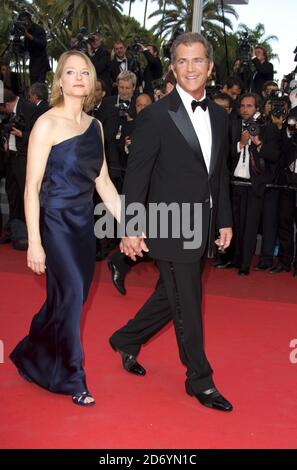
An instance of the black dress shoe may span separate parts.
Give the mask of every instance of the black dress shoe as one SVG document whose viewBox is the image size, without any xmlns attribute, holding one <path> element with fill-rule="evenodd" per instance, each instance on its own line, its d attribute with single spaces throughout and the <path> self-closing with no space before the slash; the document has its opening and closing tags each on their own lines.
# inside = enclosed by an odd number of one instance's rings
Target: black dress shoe
<svg viewBox="0 0 297 470">
<path fill-rule="evenodd" d="M 209 408 L 215 409 L 221 411 L 232 411 L 233 407 L 232 404 L 221 395 L 216 388 L 211 388 L 202 392 L 198 393 L 194 393 L 190 385 L 186 381 L 186 393 L 191 396 L 195 396 L 201 404 Z"/>
<path fill-rule="evenodd" d="M 289 272 L 290 269 L 286 267 L 279 263 L 269 270 L 269 272 L 273 274 L 277 274 L 283 272 Z"/>
<path fill-rule="evenodd" d="M 146 374 L 146 370 L 139 364 L 134 356 L 119 349 L 113 344 L 111 340 L 109 340 L 109 342 L 111 346 L 114 351 L 119 352 L 122 358 L 122 362 L 123 368 L 127 371 L 136 375 L 144 376 Z"/>
<path fill-rule="evenodd" d="M 238 274 L 242 276 L 246 276 L 250 274 L 250 270 L 249 267 L 245 266 L 241 266 L 240 270 L 239 268 Z"/>
<path fill-rule="evenodd" d="M 17 250 L 18 251 L 26 251 L 28 248 L 28 240 L 26 239 L 20 239 L 12 242 L 13 249 Z"/>
<path fill-rule="evenodd" d="M 112 280 L 112 281 L 114 285 L 120 294 L 125 295 L 126 295 L 126 290 L 124 284 L 124 278 L 120 272 L 120 271 L 116 265 L 110 261 L 108 262 L 108 266 L 111 272 Z"/>
<path fill-rule="evenodd" d="M 225 269 L 234 268 L 235 266 L 233 262 L 232 261 L 228 261 L 226 262 L 221 262 L 221 263 L 216 265 L 215 267 L 219 269 Z"/>
<path fill-rule="evenodd" d="M 7 244 L 11 242 L 11 240 L 10 236 L 6 234 L 5 236 L 4 234 L 4 236 L 0 238 L 0 245 L 3 244 Z"/>
<path fill-rule="evenodd" d="M 268 265 L 265 263 L 261 262 L 257 264 L 253 269 L 255 271 L 264 271 L 272 268 L 272 265 Z"/>
</svg>

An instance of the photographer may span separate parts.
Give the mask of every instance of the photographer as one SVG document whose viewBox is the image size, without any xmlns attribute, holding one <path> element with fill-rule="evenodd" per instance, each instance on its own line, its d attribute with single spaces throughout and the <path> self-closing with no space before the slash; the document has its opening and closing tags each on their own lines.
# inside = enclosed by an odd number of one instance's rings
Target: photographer
<svg viewBox="0 0 297 470">
<path fill-rule="evenodd" d="M 292 106 L 288 116 L 282 137 L 282 180 L 280 181 L 285 187 L 280 190 L 278 235 L 279 245 L 278 263 L 270 270 L 271 273 L 276 274 L 286 271 L 289 272 L 291 268 L 291 264 L 293 264 L 293 276 L 297 277 L 297 250 L 296 252 L 297 240 L 296 228 L 297 224 L 297 210 L 296 206 L 297 190 L 297 81 L 293 80 L 290 84 L 289 89 Z"/>
<path fill-rule="evenodd" d="M 138 45 L 140 49 L 147 61 L 147 64 L 143 71 L 142 77 L 143 83 L 143 93 L 149 94 L 153 100 L 154 96 L 152 84 L 153 81 L 162 78 L 162 65 L 157 47 L 153 45 L 144 45 L 140 43 Z"/>
<path fill-rule="evenodd" d="M 96 70 L 97 78 L 103 80 L 105 84 L 107 91 L 107 95 L 111 94 L 111 83 L 110 70 L 111 64 L 110 55 L 106 48 L 101 44 L 102 40 L 101 34 L 98 32 L 93 32 L 90 37 L 87 44 L 88 54 Z"/>
<path fill-rule="evenodd" d="M 36 82 L 30 86 L 28 94 L 29 101 L 35 105 L 37 109 L 36 112 L 37 110 L 38 117 L 50 109 L 50 107 L 48 101 L 48 90 L 46 84 Z"/>
<path fill-rule="evenodd" d="M 112 94 L 114 95 L 118 93 L 117 86 L 117 78 L 120 73 L 124 71 L 131 71 L 135 73 L 136 71 L 133 70 L 134 66 L 134 60 L 126 56 L 126 47 L 122 41 L 118 41 L 114 43 L 113 50 L 114 56 L 111 62 L 110 71 L 111 78 L 112 82 Z"/>
<path fill-rule="evenodd" d="M 274 72 L 272 63 L 268 62 L 267 53 L 265 49 L 261 45 L 251 49 L 251 59 L 253 64 L 255 68 L 255 72 L 252 79 L 251 91 L 256 93 L 261 96 L 262 90 L 264 85 L 266 81 L 272 81 L 273 79 Z"/>
<path fill-rule="evenodd" d="M 23 198 L 24 192 L 28 141 L 30 132 L 38 116 L 36 110 L 36 106 L 22 98 L 17 96 L 11 90 L 4 90 L 4 112 L 10 116 L 6 123 L 1 122 L 1 131 L 6 137 L 7 156 L 6 163 L 6 190 L 9 206 L 9 228 L 0 241 L 0 243 L 5 243 L 12 241 L 13 248 L 17 250 L 27 250 L 27 233 L 24 214 L 24 203 Z"/>
<path fill-rule="evenodd" d="M 280 135 L 276 126 L 269 122 L 265 124 L 256 118 L 259 107 L 259 96 L 248 92 L 240 98 L 239 108 L 240 120 L 231 120 L 231 159 L 230 163 L 232 180 L 232 205 L 234 224 L 234 239 L 232 257 L 224 268 L 232 265 L 239 268 L 239 274 L 245 276 L 249 274 L 250 266 L 254 252 L 266 184 L 273 181 L 276 166 L 280 153 Z"/>
<path fill-rule="evenodd" d="M 45 30 L 39 25 L 33 22 L 31 16 L 28 12 L 20 12 L 18 19 L 23 29 L 25 37 L 25 50 L 28 50 L 30 61 L 29 65 L 30 83 L 32 84 L 36 82 L 45 82 L 47 72 L 51 69 L 49 63 L 47 52 L 47 43 Z"/>
</svg>

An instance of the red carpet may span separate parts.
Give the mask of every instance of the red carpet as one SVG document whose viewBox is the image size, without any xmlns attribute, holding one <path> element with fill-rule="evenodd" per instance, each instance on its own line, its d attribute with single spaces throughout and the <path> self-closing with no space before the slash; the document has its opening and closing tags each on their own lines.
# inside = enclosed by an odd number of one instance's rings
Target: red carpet
<svg viewBox="0 0 297 470">
<path fill-rule="evenodd" d="M 215 372 L 214 379 L 219 389 L 234 404 L 234 411 L 229 414 L 209 410 L 184 393 L 184 369 L 179 360 L 172 325 L 141 350 L 140 361 L 148 370 L 144 378 L 130 375 L 122 369 L 119 356 L 110 349 L 107 340 L 113 331 L 127 321 L 149 295 L 158 276 L 151 262 L 136 267 L 127 279 L 128 296 L 122 297 L 117 293 L 110 282 L 105 262 L 98 264 L 95 279 L 84 319 L 83 337 L 88 384 L 97 401 L 96 408 L 82 409 L 73 405 L 70 397 L 52 394 L 22 380 L 7 357 L 14 345 L 27 333 L 32 316 L 38 309 L 44 298 L 43 279 L 32 275 L 25 269 L 25 254 L 15 252 L 9 247 L 0 247 L 0 305 L 1 311 L 0 338 L 4 343 L 4 364 L 0 364 L 1 394 L 0 448 L 9 448 L 243 448 L 296 448 L 297 436 L 296 422 L 297 408 L 295 393 L 297 365 L 290 362 L 290 341 L 297 336 L 296 322 L 297 280 L 288 274 L 275 276 L 264 273 L 253 273 L 247 278 L 241 278 L 232 270 L 222 272 L 208 266 L 204 278 L 206 295 L 204 300 L 205 312 L 206 350 Z"/>
</svg>

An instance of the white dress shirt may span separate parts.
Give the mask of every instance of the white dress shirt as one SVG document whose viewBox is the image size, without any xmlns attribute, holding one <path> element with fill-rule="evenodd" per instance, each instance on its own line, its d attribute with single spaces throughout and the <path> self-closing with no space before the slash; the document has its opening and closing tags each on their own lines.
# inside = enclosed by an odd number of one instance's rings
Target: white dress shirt
<svg viewBox="0 0 297 470">
<path fill-rule="evenodd" d="M 179 94 L 189 116 L 191 121 L 200 144 L 201 149 L 207 170 L 209 173 L 211 155 L 212 143 L 212 136 L 210 118 L 208 108 L 205 112 L 201 107 L 197 107 L 193 113 L 191 104 L 194 98 L 177 84 L 176 87 L 177 91 Z M 206 95 L 204 92 L 204 96 L 200 99 L 203 100 Z"/>
<path fill-rule="evenodd" d="M 238 154 L 240 151 L 240 157 L 237 165 L 234 172 L 234 176 L 246 179 L 250 179 L 249 162 L 250 158 L 249 153 L 249 146 L 251 142 L 250 138 L 248 144 L 241 149 L 240 148 L 240 142 L 237 143 L 237 148 Z"/>
<path fill-rule="evenodd" d="M 16 139 L 15 135 L 14 135 L 10 133 L 8 143 L 8 149 L 12 151 L 17 151 L 16 144 Z M 16 114 L 17 105 L 19 100 L 19 98 L 18 96 L 13 110 L 13 114 Z"/>
</svg>

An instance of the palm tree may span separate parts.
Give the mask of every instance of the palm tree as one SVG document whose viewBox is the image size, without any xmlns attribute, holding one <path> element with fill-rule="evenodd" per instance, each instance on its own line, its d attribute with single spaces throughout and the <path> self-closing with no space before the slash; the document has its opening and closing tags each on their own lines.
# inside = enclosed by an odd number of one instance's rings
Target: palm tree
<svg viewBox="0 0 297 470">
<path fill-rule="evenodd" d="M 267 52 L 269 60 L 272 59 L 278 59 L 278 55 L 274 53 L 271 45 L 270 44 L 271 41 L 278 41 L 278 37 L 274 35 L 265 36 L 265 28 L 263 23 L 259 23 L 252 29 L 246 25 L 241 23 L 238 28 L 236 35 L 238 39 L 238 42 L 240 45 L 245 35 L 248 39 L 249 44 L 254 47 L 260 45 L 264 47 Z"/>
<path fill-rule="evenodd" d="M 191 31 L 193 10 L 194 0 L 170 0 L 164 1 L 159 0 L 159 8 L 150 15 L 149 18 L 157 17 L 161 15 L 161 18 L 152 29 L 158 36 L 165 37 L 173 31 L 179 28 L 183 28 L 186 31 Z M 238 16 L 234 8 L 229 5 L 225 5 L 224 8 L 225 18 L 223 19 L 220 9 L 220 7 L 214 0 L 203 0 L 202 33 L 206 38 L 221 41 L 223 37 L 223 25 L 232 30 L 232 22 L 226 15 L 231 15 L 237 18 Z"/>
</svg>

